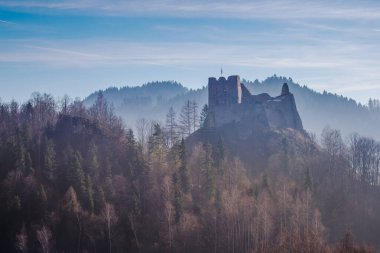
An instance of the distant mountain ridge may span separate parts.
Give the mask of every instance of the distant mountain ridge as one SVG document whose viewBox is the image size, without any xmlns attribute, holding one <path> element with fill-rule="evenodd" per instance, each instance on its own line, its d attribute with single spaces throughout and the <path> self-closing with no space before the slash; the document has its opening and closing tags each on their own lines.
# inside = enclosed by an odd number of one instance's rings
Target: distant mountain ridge
<svg viewBox="0 0 380 253">
<path fill-rule="evenodd" d="M 101 91 L 106 99 L 114 105 L 116 113 L 122 117 L 128 127 L 133 127 L 137 119 L 144 118 L 164 123 L 166 114 L 171 106 L 173 107 L 178 115 L 183 104 L 188 100 L 196 101 L 200 107 L 207 103 L 207 91 L 205 87 L 195 90 L 189 89 L 174 81 L 157 81 L 147 83 L 141 86 L 116 88 L 114 87 Z M 100 91 L 97 91 L 88 96 L 84 101 L 86 106 L 90 106 L 95 100 Z"/>
<path fill-rule="evenodd" d="M 304 126 L 304 129 L 319 135 L 324 127 L 328 125 L 333 128 L 340 129 L 344 137 L 354 132 L 380 140 L 380 110 L 371 110 L 366 106 L 359 103 L 352 99 L 327 92 L 320 93 L 301 85 L 288 78 L 274 75 L 262 81 L 257 80 L 253 81 L 243 80 L 242 81 L 252 94 L 268 93 L 269 95 L 274 96 L 280 92 L 284 82 L 288 83 L 289 89 L 294 95 L 297 107 Z M 179 83 L 174 81 L 158 81 L 145 84 L 141 86 L 117 88 L 109 88 L 103 91 L 104 96 L 109 102 L 114 104 L 115 110 L 125 121 L 128 127 L 133 127 L 137 119 L 144 118 L 161 122 L 165 122 L 165 116 L 171 106 L 172 106 L 178 115 L 182 106 L 187 100 L 193 100 L 197 102 L 200 108 L 207 103 L 207 91 L 206 87 L 195 90 L 186 88 Z M 86 105 L 92 104 L 96 97 L 99 91 L 97 91 L 88 96 L 85 100 Z"/>
</svg>

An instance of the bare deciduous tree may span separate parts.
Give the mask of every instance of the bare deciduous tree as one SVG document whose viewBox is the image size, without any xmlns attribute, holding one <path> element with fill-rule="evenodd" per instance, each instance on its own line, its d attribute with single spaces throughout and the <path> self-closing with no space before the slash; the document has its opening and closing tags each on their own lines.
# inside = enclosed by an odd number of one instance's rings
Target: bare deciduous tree
<svg viewBox="0 0 380 253">
<path fill-rule="evenodd" d="M 328 126 L 323 129 L 321 136 L 321 143 L 323 147 L 327 153 L 329 157 L 328 163 L 330 172 L 337 172 L 335 171 L 337 164 L 337 160 L 344 155 L 345 147 L 340 131 L 335 129 L 332 129 Z"/>
<path fill-rule="evenodd" d="M 112 226 L 117 222 L 118 218 L 114 209 L 114 206 L 108 203 L 106 203 L 103 209 L 102 214 L 103 219 L 106 225 L 107 234 L 109 245 L 109 252 L 111 253 L 112 251 Z"/>
<path fill-rule="evenodd" d="M 87 113 L 86 108 L 84 105 L 83 101 L 82 101 L 78 98 L 76 98 L 70 105 L 69 107 L 69 111 L 70 115 L 76 116 L 79 117 L 85 117 Z"/>
<path fill-rule="evenodd" d="M 150 124 L 148 120 L 144 118 L 141 118 L 136 121 L 137 139 L 140 146 L 144 153 L 147 149 L 147 143 L 150 130 Z"/>
<path fill-rule="evenodd" d="M 353 173 L 359 176 L 360 180 L 364 183 L 371 185 L 379 185 L 380 169 L 380 144 L 373 139 L 366 137 L 362 137 L 357 134 L 352 134 L 349 139 L 350 161 L 351 166 Z"/>
<path fill-rule="evenodd" d="M 40 228 L 42 229 L 37 230 L 37 239 L 41 246 L 41 251 L 44 253 L 48 253 L 51 251 L 52 245 L 51 238 L 52 240 L 52 234 L 50 230 L 44 225 Z"/>
<path fill-rule="evenodd" d="M 68 114 L 69 110 L 69 106 L 70 106 L 71 99 L 68 95 L 64 95 L 60 102 L 61 109 L 61 113 L 64 114 Z"/>
<path fill-rule="evenodd" d="M 128 214 L 128 219 L 130 223 L 131 227 L 131 229 L 133 233 L 135 240 L 137 248 L 140 248 L 140 245 L 137 234 L 136 221 L 136 217 L 134 213 L 132 212 Z"/>
<path fill-rule="evenodd" d="M 188 100 L 183 106 L 181 110 L 180 117 L 180 124 L 182 136 L 185 137 L 191 134 L 193 124 L 192 123 L 193 118 L 192 115 L 192 104 L 190 100 Z"/>
<path fill-rule="evenodd" d="M 199 127 L 199 118 L 198 105 L 196 101 L 194 99 L 191 103 L 191 107 L 192 121 L 193 132 L 195 132 Z"/>
<path fill-rule="evenodd" d="M 176 114 L 172 106 L 170 108 L 166 116 L 166 132 L 168 136 L 168 145 L 171 146 L 173 145 L 178 138 L 177 131 L 178 126 L 176 122 Z"/>
<path fill-rule="evenodd" d="M 181 110 L 180 117 L 180 124 L 181 132 L 183 137 L 190 135 L 192 132 L 196 131 L 199 127 L 199 117 L 198 106 L 197 102 L 193 100 L 194 101 L 187 100 L 185 104 L 183 106 Z"/>
</svg>

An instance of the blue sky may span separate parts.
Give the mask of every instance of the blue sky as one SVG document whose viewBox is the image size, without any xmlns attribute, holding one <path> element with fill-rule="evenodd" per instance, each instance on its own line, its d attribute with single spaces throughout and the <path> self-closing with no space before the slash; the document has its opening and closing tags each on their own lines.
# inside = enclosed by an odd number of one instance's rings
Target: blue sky
<svg viewBox="0 0 380 253">
<path fill-rule="evenodd" d="M 73 97 L 84 97 L 93 91 L 111 86 L 139 85 L 153 80 L 176 80 L 188 87 L 197 88 L 207 84 L 207 77 L 219 75 L 221 66 L 226 75 L 237 74 L 247 79 L 263 79 L 274 74 L 291 77 L 296 81 L 319 91 L 326 90 L 347 96 L 365 103 L 369 97 L 380 97 L 380 1 L 336 1 L 309 1 L 280 0 L 268 1 L 238 0 L 223 1 L 185 0 L 77 0 L 73 1 L 43 0 L 0 0 L 0 96 L 4 102 L 13 99 L 26 101 L 33 91 L 48 92 L 57 97 L 67 94 Z"/>
</svg>

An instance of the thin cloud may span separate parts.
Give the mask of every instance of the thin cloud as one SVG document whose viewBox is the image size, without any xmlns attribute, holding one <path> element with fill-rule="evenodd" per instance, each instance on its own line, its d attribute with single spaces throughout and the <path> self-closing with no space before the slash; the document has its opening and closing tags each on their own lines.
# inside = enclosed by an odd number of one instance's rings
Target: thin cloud
<svg viewBox="0 0 380 253">
<path fill-rule="evenodd" d="M 374 67 L 378 67 L 377 55 L 373 53 L 372 58 L 362 59 L 354 56 L 361 53 L 358 49 L 349 45 L 344 46 L 339 44 L 328 48 L 328 52 L 323 52 L 327 47 L 322 48 L 306 46 L 288 46 L 284 45 L 274 48 L 270 45 L 253 46 L 249 45 L 216 45 L 212 43 L 143 43 L 99 41 L 97 42 L 85 41 L 81 43 L 60 41 L 41 42 L 26 46 L 21 40 L 13 43 L 12 47 L 4 50 L 0 55 L 0 62 L 37 62 L 51 64 L 74 66 L 78 65 L 83 66 L 103 66 L 112 65 L 116 66 L 134 64 L 152 64 L 170 66 L 180 65 L 190 67 L 197 65 L 201 66 L 218 64 L 224 62 L 232 66 L 292 69 L 350 69 L 358 72 L 367 67 L 367 73 Z"/>
<path fill-rule="evenodd" d="M 249 0 L 229 1 L 218 1 L 212 0 L 207 2 L 198 0 L 168 0 L 160 1 L 152 0 L 140 1 L 102 0 L 92 1 L 88 0 L 66 1 L 23 1 L 19 0 L 9 1 L 0 1 L 0 6 L 11 8 L 54 9 L 67 11 L 84 10 L 88 10 L 94 14 L 99 15 L 151 15 L 179 17 L 185 16 L 192 17 L 210 17 L 227 18 L 260 19 L 311 19 L 315 18 L 332 19 L 380 19 L 380 7 L 379 3 L 372 1 L 366 1 L 365 3 L 353 1 L 305 1 L 285 0 L 267 1 L 261 0 L 253 1 Z"/>
<path fill-rule="evenodd" d="M 88 1 L 80 1 L 82 0 L 76 1 L 21 1 L 18 0 L 14 1 L 0 1 L 0 6 L 14 8 L 35 8 L 56 9 L 67 10 L 72 9 L 86 9 L 91 7 L 91 6 Z"/>
<path fill-rule="evenodd" d="M 0 23 L 7 24 L 11 25 L 15 23 L 8 21 L 4 20 L 0 20 Z"/>
<path fill-rule="evenodd" d="M 65 54 L 69 56 L 77 56 L 91 58 L 96 58 L 100 60 L 104 60 L 109 59 L 111 58 L 105 56 L 93 53 L 87 53 L 70 50 L 60 49 L 47 47 L 35 46 L 29 46 L 30 48 L 35 49 L 52 52 L 54 53 Z"/>
<path fill-rule="evenodd" d="M 189 30 L 184 28 L 172 25 L 173 26 L 165 25 L 156 25 L 152 27 L 153 29 L 158 31 L 173 32 L 177 33 L 180 32 L 185 32 Z"/>
<path fill-rule="evenodd" d="M 12 44 L 12 47 L 4 47 L 4 42 L 0 42 L 0 64 L 14 63 L 38 66 L 48 71 L 52 68 L 74 69 L 78 70 L 85 69 L 120 68 L 134 68 L 149 69 L 157 66 L 174 71 L 178 69 L 198 69 L 211 68 L 222 65 L 228 68 L 233 69 L 282 73 L 291 76 L 316 89 L 320 90 L 324 87 L 330 91 L 346 95 L 375 90 L 379 90 L 378 80 L 380 80 L 380 75 L 378 71 L 380 65 L 378 61 L 379 53 L 373 52 L 371 47 L 365 48 L 364 53 L 351 45 L 332 44 L 328 49 L 319 47 L 283 45 L 275 48 L 270 45 L 227 45 L 208 43 L 192 43 L 188 42 L 178 43 L 142 43 L 122 41 L 91 41 L 59 40 L 36 41 L 30 40 L 24 41 L 17 40 L 6 42 Z"/>
</svg>

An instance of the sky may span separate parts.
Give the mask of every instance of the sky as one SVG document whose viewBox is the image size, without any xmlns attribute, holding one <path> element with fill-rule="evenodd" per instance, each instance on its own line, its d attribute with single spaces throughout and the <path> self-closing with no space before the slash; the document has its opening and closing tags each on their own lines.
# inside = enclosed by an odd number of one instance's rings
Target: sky
<svg viewBox="0 0 380 253">
<path fill-rule="evenodd" d="M 110 87 L 134 86 L 157 80 L 175 80 L 190 88 L 199 88 L 206 85 L 209 76 L 219 76 L 221 67 L 226 76 L 236 74 L 248 80 L 263 79 L 274 74 L 291 78 L 295 81 L 318 91 L 325 90 L 352 98 L 365 104 L 369 98 L 380 98 L 380 1 L 352 0 L 306 1 L 284 0 L 263 1 L 244 0 L 84 0 L 0 0 L 0 98 L 4 101 L 16 100 L 20 102 L 26 101 L 34 91 L 47 92 L 58 98 L 64 95 L 83 98 L 94 91 Z"/>
</svg>

